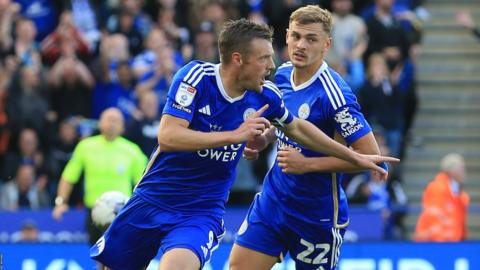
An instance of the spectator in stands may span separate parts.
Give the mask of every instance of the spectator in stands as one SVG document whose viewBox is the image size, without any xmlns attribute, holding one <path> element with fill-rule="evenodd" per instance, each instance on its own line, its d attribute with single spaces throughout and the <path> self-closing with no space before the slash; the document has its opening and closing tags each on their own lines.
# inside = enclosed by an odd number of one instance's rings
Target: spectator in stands
<svg viewBox="0 0 480 270">
<path fill-rule="evenodd" d="M 50 145 L 51 145 L 48 157 L 50 169 L 52 173 L 52 181 L 49 182 L 48 189 L 50 195 L 53 199 L 56 194 L 60 177 L 67 163 L 71 158 L 75 147 L 79 140 L 79 135 L 77 131 L 78 123 L 74 118 L 67 118 L 60 122 L 57 132 L 50 138 Z M 75 185 L 71 195 L 70 195 L 68 204 L 71 206 L 77 206 L 83 204 L 82 189 L 80 185 Z"/>
<path fill-rule="evenodd" d="M 402 142 L 403 115 L 401 114 L 403 107 L 403 94 L 398 88 L 398 69 L 393 73 L 390 72 L 387 66 L 385 57 L 381 54 L 377 53 L 371 55 L 368 62 L 367 80 L 364 86 L 360 89 L 358 97 L 359 101 L 363 108 L 364 113 L 367 119 L 370 123 L 379 125 L 383 130 L 387 145 L 390 150 L 392 156 L 399 156 Z"/>
<path fill-rule="evenodd" d="M 77 58 L 73 47 L 65 43 L 62 45 L 62 54 L 50 71 L 48 75 L 48 81 L 52 88 L 51 99 L 52 108 L 58 113 L 58 118 L 61 122 L 65 117 L 76 116 L 90 117 L 91 112 L 91 91 L 95 83 L 94 77 L 84 63 Z"/>
<path fill-rule="evenodd" d="M 194 26 L 198 26 L 200 21 L 207 21 L 212 22 L 214 26 L 215 32 L 219 33 L 219 31 L 224 22 L 229 18 L 234 18 L 236 14 L 234 14 L 235 12 L 231 5 L 230 7 L 225 1 L 217 0 L 213 0 L 209 1 L 198 1 L 199 6 L 197 10 L 198 20 Z"/>
<path fill-rule="evenodd" d="M 83 0 L 76 0 L 72 1 L 65 1 L 70 2 L 71 6 L 71 10 L 73 19 L 75 25 L 82 35 L 87 43 L 90 50 L 92 52 L 96 51 L 97 46 L 101 36 L 101 34 L 97 26 L 97 21 L 95 11 L 95 6 L 90 3 L 95 1 Z"/>
<path fill-rule="evenodd" d="M 363 19 L 351 13 L 353 4 L 351 0 L 332 0 L 333 18 L 334 18 L 332 32 L 332 40 L 336 40 L 332 44 L 331 48 L 326 56 L 326 59 L 329 65 L 342 75 L 342 76 L 355 93 L 358 93 L 359 88 L 363 85 L 365 78 L 365 70 L 363 62 L 363 55 L 367 48 L 368 42 L 366 32 L 366 26 Z"/>
<path fill-rule="evenodd" d="M 38 0 L 15 0 L 16 3 L 20 4 L 21 8 L 21 16 L 33 21 L 38 29 L 38 35 L 36 36 L 36 40 L 39 41 L 43 40 L 48 34 L 52 33 L 57 25 L 58 21 L 59 8 L 64 1 Z M 8 3 L 12 0 L 7 0 Z"/>
<path fill-rule="evenodd" d="M 37 42 L 34 40 L 37 34 L 37 30 L 35 24 L 31 20 L 25 19 L 17 19 L 15 27 L 15 39 L 8 53 L 14 56 L 16 61 L 18 65 L 23 66 L 27 66 L 35 68 L 38 70 L 41 70 L 42 64 Z"/>
<path fill-rule="evenodd" d="M 195 34 L 194 39 L 194 49 L 193 58 L 196 59 L 209 62 L 213 62 L 215 63 L 219 61 L 219 57 L 216 43 L 217 43 L 216 35 L 213 23 L 205 21 L 199 25 L 198 30 Z"/>
<path fill-rule="evenodd" d="M 288 20 L 290 13 L 298 8 L 303 5 L 310 4 L 317 4 L 317 1 L 289 1 L 267 0 L 262 0 L 262 8 L 261 10 L 264 15 L 266 19 L 268 24 L 272 26 L 275 30 L 273 40 L 274 49 L 279 52 L 280 60 L 282 62 L 287 61 L 288 57 L 286 50 L 284 50 L 286 42 L 286 34 L 284 29 L 289 29 Z"/>
<path fill-rule="evenodd" d="M 38 227 L 35 221 L 33 220 L 26 220 L 22 225 L 20 230 L 19 232 L 12 235 L 12 237 L 11 241 L 15 243 L 35 243 L 39 242 L 39 232 Z"/>
<path fill-rule="evenodd" d="M 55 31 L 49 35 L 42 41 L 41 46 L 41 50 L 42 56 L 46 59 L 49 64 L 53 64 L 62 56 L 64 47 L 67 46 L 71 48 L 80 57 L 84 58 L 88 56 L 90 52 L 89 44 L 83 37 L 80 31 L 75 25 L 73 21 L 72 15 L 70 11 L 64 11 L 60 17 L 60 21 Z"/>
<path fill-rule="evenodd" d="M 133 70 L 136 78 L 141 79 L 145 74 L 154 72 L 158 68 L 164 68 L 163 66 L 165 61 L 171 61 L 177 57 L 182 58 L 180 54 L 168 56 L 172 59 L 167 59 L 160 56 L 164 50 L 171 46 L 163 30 L 159 28 L 154 28 L 149 34 L 145 42 L 145 50 L 134 58 L 132 65 Z"/>
<path fill-rule="evenodd" d="M 29 164 L 33 166 L 35 170 L 35 175 L 42 179 L 48 180 L 47 171 L 47 167 L 45 163 L 45 156 L 39 145 L 39 140 L 38 135 L 36 131 L 30 128 L 26 128 L 21 130 L 19 134 L 18 145 L 18 149 L 13 149 L 8 152 L 4 159 L 4 162 L 2 170 L 2 180 L 7 181 L 13 177 L 17 173 L 17 168 L 23 164 Z"/>
<path fill-rule="evenodd" d="M 127 126 L 125 136 L 140 147 L 145 155 L 150 155 L 158 142 L 157 135 L 160 122 L 158 99 L 157 95 L 154 92 L 150 91 L 141 95 L 139 105 L 139 110 L 129 122 Z"/>
<path fill-rule="evenodd" d="M 390 71 L 392 71 L 396 68 L 400 67 L 403 62 L 408 56 L 409 46 L 410 46 L 406 31 L 404 30 L 396 19 L 392 11 L 393 4 L 394 0 L 376 0 L 376 8 L 374 14 L 366 20 L 369 38 L 369 42 L 366 54 L 364 59 L 368 59 L 371 54 L 376 53 L 382 53 L 385 57 Z"/>
<path fill-rule="evenodd" d="M 9 94 L 7 98 L 7 111 L 9 115 L 11 126 L 14 130 L 19 130 L 26 127 L 30 127 L 36 130 L 42 134 L 46 132 L 49 124 L 52 124 L 55 119 L 55 114 L 50 108 L 48 91 L 46 88 L 39 69 L 32 66 L 25 65 L 21 67 L 15 75 L 9 90 Z"/>
<path fill-rule="evenodd" d="M 403 188 L 398 178 L 398 168 L 395 164 L 391 164 L 389 168 L 389 173 L 387 181 L 379 181 L 374 175 L 369 172 L 365 172 L 355 175 L 347 185 L 346 194 L 350 203 L 364 205 L 370 209 L 377 210 L 381 210 L 384 222 L 384 229 L 383 236 L 385 240 L 404 240 L 406 236 L 406 229 L 404 223 L 404 219 L 406 211 L 407 201 Z M 379 130 L 373 132 L 380 148 L 381 155 L 389 155 L 390 151 L 387 146 L 384 136 Z"/>
<path fill-rule="evenodd" d="M 8 115 L 6 109 L 6 104 L 8 93 L 7 87 L 10 83 L 11 77 L 12 72 L 8 68 L 4 67 L 2 61 L 0 61 L 0 168 L 3 168 L 3 158 L 8 151 L 8 147 L 10 143 L 11 131 Z M 0 173 L 0 184 L 2 181 Z"/>
<path fill-rule="evenodd" d="M 125 120 L 130 120 L 132 116 L 138 109 L 136 108 L 138 100 L 134 87 L 135 87 L 135 80 L 130 66 L 127 61 L 123 61 L 116 64 L 117 69 L 116 72 L 117 78 L 115 81 L 105 82 L 98 82 L 94 90 L 94 104 L 93 110 L 96 116 L 109 107 L 116 107 L 121 111 Z"/>
<path fill-rule="evenodd" d="M 140 32 L 144 37 L 147 36 L 151 29 L 151 18 L 145 14 L 142 10 L 143 5 L 147 1 L 129 0 L 121 0 L 120 3 L 119 10 L 128 10 L 133 16 L 133 24 L 136 31 Z M 107 21 L 107 27 L 112 33 L 114 28 L 115 30 L 120 22 L 119 21 L 119 13 L 110 16 Z"/>
<path fill-rule="evenodd" d="M 21 6 L 17 3 L 16 3 L 9 0 L 5 1 L 1 1 L 0 4 L 0 57 L 11 48 L 13 43 L 13 39 L 11 33 L 11 31 L 15 16 L 17 15 L 21 8 Z"/>
<path fill-rule="evenodd" d="M 90 212 L 95 202 L 104 192 L 114 190 L 119 191 L 128 196 L 131 195 L 133 187 L 140 179 L 147 163 L 147 159 L 138 146 L 120 136 L 123 132 L 124 128 L 124 120 L 120 111 L 115 108 L 109 108 L 102 113 L 99 123 L 100 135 L 95 136 L 82 140 L 76 147 L 72 157 L 66 166 L 62 174 L 55 201 L 55 206 L 52 214 L 55 219 L 60 220 L 69 207 L 67 203 L 71 193 L 73 185 L 78 182 L 82 172 L 84 172 L 84 184 L 85 188 L 84 197 L 84 202 L 89 211 L 86 222 L 89 234 L 91 244 L 95 243 L 104 231 L 92 224 Z"/>
<path fill-rule="evenodd" d="M 174 10 L 175 1 L 170 1 L 171 6 L 165 5 L 166 1 L 162 1 L 162 7 L 158 9 L 158 13 L 155 17 L 157 18 L 156 21 L 157 26 L 164 30 L 166 35 L 168 39 L 172 44 L 174 48 L 178 48 L 182 53 L 184 59 L 191 59 L 191 46 L 192 45 L 188 44 L 190 37 L 190 33 L 188 29 L 180 26 L 176 23 L 175 18 L 175 8 Z M 213 46 L 216 48 L 216 45 Z"/>
<path fill-rule="evenodd" d="M 328 54 L 327 59 L 331 56 L 336 56 L 342 62 L 349 62 L 353 50 L 359 46 L 365 47 L 368 42 L 367 35 L 367 29 L 363 19 L 358 16 L 351 13 L 352 7 L 352 0 L 332 0 L 333 18 L 332 39 L 335 40 Z"/>
<path fill-rule="evenodd" d="M 35 170 L 33 165 L 27 163 L 19 165 L 15 178 L 4 185 L 0 193 L 0 207 L 4 209 L 15 210 L 19 208 L 26 208 L 35 209 L 49 206 L 49 197 L 45 190 L 46 182 L 45 178 L 36 179 Z"/>
<path fill-rule="evenodd" d="M 129 51 L 131 55 L 136 55 L 140 53 L 143 49 L 143 37 L 141 33 L 134 27 L 134 18 L 135 14 L 132 13 L 132 11 L 126 9 L 122 9 L 119 14 L 119 22 L 116 28 L 111 32 L 124 35 L 128 39 Z"/>
<path fill-rule="evenodd" d="M 443 157 L 440 163 L 441 170 L 428 185 L 423 194 L 422 204 L 423 208 L 418 220 L 415 233 L 415 241 L 429 241 L 442 242 L 461 241 L 467 239 L 467 212 L 469 201 L 469 196 L 464 189 L 463 185 L 465 177 L 465 160 L 461 155 L 454 153 L 450 153 Z"/>
<path fill-rule="evenodd" d="M 138 79 L 138 83 L 136 88 L 137 96 L 140 96 L 144 93 L 153 90 L 157 95 L 159 99 L 159 106 L 162 108 L 166 101 L 166 96 L 174 74 L 179 68 L 183 62 L 181 54 L 173 48 L 167 39 L 163 30 L 159 29 L 154 29 L 151 32 L 147 40 L 147 49 L 141 54 L 135 57 L 132 67 L 135 75 Z"/>
<path fill-rule="evenodd" d="M 97 82 L 107 83 L 112 82 L 117 82 L 118 80 L 117 68 L 119 63 L 125 61 L 130 61 L 129 46 L 129 42 L 127 38 L 122 34 L 103 35 L 100 47 L 100 53 L 98 61 L 101 63 L 98 65 L 102 70 L 93 70 L 96 72 L 95 77 L 98 79 Z"/>
<path fill-rule="evenodd" d="M 476 25 L 471 13 L 466 11 L 461 11 L 456 14 L 456 19 L 458 24 L 469 30 L 479 39 L 480 39 L 480 27 Z"/>
</svg>

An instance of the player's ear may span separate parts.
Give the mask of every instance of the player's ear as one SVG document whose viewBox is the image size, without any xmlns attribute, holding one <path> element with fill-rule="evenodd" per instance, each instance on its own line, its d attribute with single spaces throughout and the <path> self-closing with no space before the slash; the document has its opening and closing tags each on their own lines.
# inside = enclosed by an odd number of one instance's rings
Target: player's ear
<svg viewBox="0 0 480 270">
<path fill-rule="evenodd" d="M 332 44 L 332 38 L 330 37 L 328 37 L 326 41 L 325 46 L 323 52 L 323 53 L 327 53 L 330 48 L 331 48 Z"/>
<path fill-rule="evenodd" d="M 233 53 L 232 54 L 232 63 L 236 64 L 237 65 L 242 65 L 243 61 L 242 60 L 242 55 L 240 53 L 236 52 L 235 52 Z"/>
</svg>

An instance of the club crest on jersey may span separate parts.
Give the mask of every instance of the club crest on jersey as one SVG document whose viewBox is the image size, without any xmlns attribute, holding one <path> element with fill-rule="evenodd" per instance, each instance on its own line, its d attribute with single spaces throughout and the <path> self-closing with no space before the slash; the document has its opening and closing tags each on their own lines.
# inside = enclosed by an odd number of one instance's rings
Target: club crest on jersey
<svg viewBox="0 0 480 270">
<path fill-rule="evenodd" d="M 256 110 L 252 108 L 249 108 L 245 110 L 243 116 L 244 121 L 245 121 L 250 118 L 252 117 L 252 116 L 256 111 Z"/>
<path fill-rule="evenodd" d="M 185 83 L 181 83 L 178 89 L 175 97 L 175 101 L 182 106 L 186 107 L 190 105 L 193 101 L 195 95 L 197 91 L 194 87 L 192 87 Z"/>
<path fill-rule="evenodd" d="M 348 112 L 349 107 L 345 107 L 345 108 L 335 114 L 335 121 L 340 124 L 340 126 L 342 130 L 342 136 L 345 137 L 352 135 L 354 133 L 359 130 L 363 127 L 362 123 L 361 123 Z"/>
<path fill-rule="evenodd" d="M 298 113 L 298 117 L 301 119 L 307 119 L 310 113 L 310 109 L 308 104 L 307 103 L 303 103 L 299 108 Z"/>
</svg>

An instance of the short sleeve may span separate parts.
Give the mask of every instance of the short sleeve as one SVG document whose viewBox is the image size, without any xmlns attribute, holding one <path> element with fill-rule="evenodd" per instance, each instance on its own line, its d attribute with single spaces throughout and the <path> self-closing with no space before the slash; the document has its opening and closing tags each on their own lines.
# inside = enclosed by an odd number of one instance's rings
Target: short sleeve
<svg viewBox="0 0 480 270">
<path fill-rule="evenodd" d="M 360 106 L 357 101 L 357 99 L 350 88 L 340 76 L 335 72 L 328 69 L 323 72 L 319 78 L 322 83 L 326 93 L 327 97 L 323 106 L 326 110 L 328 117 L 333 120 L 335 124 L 335 128 L 338 132 L 344 138 L 348 145 L 350 145 L 354 142 L 368 133 L 371 132 L 371 128 L 360 110 Z"/>
<path fill-rule="evenodd" d="M 266 97 L 269 107 L 266 113 L 266 117 L 271 121 L 273 125 L 281 127 L 287 125 L 293 121 L 293 115 L 289 112 L 284 103 L 282 99 L 282 95 L 279 89 L 271 82 L 267 81 L 263 88 L 262 94 Z"/>
<path fill-rule="evenodd" d="M 334 118 L 336 129 L 342 136 L 349 145 L 351 144 L 368 133 L 371 132 L 371 128 L 363 115 L 360 111 L 360 107 L 358 103 L 350 103 L 334 111 Z"/>
<path fill-rule="evenodd" d="M 202 67 L 200 63 L 191 62 L 177 72 L 174 78 L 167 95 L 167 101 L 162 114 L 169 114 L 173 116 L 185 119 L 189 122 L 192 120 L 197 101 L 200 95 L 198 89 L 203 84 L 192 82 L 188 79 L 195 73 L 195 69 L 201 69 Z"/>
</svg>

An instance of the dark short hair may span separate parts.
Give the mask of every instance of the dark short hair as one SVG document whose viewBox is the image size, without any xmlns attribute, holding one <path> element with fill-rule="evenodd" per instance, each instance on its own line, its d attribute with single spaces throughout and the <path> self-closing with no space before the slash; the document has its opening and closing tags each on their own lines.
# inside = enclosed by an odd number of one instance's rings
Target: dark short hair
<svg viewBox="0 0 480 270">
<path fill-rule="evenodd" d="M 250 42 L 255 39 L 262 39 L 272 41 L 273 30 L 268 25 L 256 23 L 242 18 L 243 19 L 229 21 L 224 25 L 220 33 L 218 43 L 221 63 L 229 63 L 232 53 L 237 52 L 248 55 L 250 47 Z"/>
</svg>

